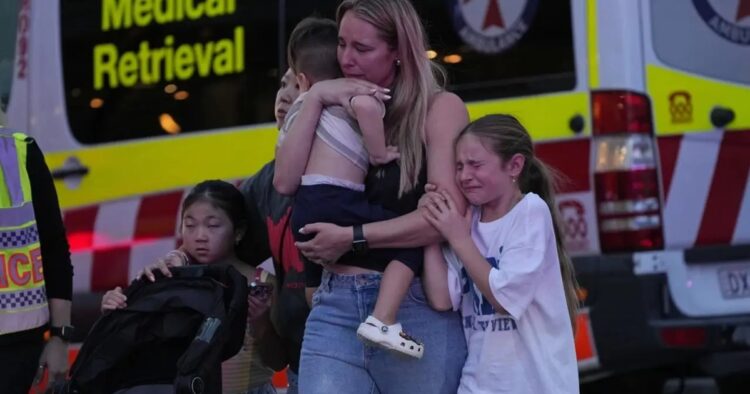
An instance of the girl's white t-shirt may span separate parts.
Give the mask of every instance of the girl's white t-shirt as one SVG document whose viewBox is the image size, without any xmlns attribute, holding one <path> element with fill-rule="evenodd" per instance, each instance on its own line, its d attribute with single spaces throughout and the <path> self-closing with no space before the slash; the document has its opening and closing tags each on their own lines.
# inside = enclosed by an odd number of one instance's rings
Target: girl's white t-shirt
<svg viewBox="0 0 750 394">
<path fill-rule="evenodd" d="M 565 298 L 550 210 L 544 201 L 535 193 L 528 193 L 502 218 L 486 223 L 479 222 L 480 208 L 474 207 L 471 231 L 473 240 L 491 268 L 489 281 L 492 292 L 498 302 L 509 314 L 497 313 L 489 301 L 482 295 L 452 251 L 445 247 L 446 258 L 452 267 L 449 271 L 449 286 L 455 307 L 460 307 L 468 350 L 468 356 L 463 370 L 458 393 L 579 393 L 578 373 L 572 329 Z"/>
</svg>

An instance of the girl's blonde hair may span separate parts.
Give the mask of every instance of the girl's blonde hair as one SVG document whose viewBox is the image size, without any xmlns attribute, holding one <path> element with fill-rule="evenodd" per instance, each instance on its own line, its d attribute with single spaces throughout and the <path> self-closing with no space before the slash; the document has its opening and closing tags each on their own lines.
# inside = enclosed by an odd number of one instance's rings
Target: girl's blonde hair
<svg viewBox="0 0 750 394">
<path fill-rule="evenodd" d="M 576 328 L 576 316 L 579 308 L 578 297 L 578 285 L 572 262 L 565 249 L 558 211 L 555 202 L 555 187 L 556 181 L 559 177 L 556 171 L 548 166 L 535 156 L 533 144 L 529 133 L 517 119 L 509 115 L 496 114 L 483 117 L 469 124 L 460 134 L 456 141 L 466 134 L 471 134 L 480 138 L 487 147 L 497 154 L 504 162 L 511 159 L 515 154 L 522 154 L 525 159 L 525 164 L 518 178 L 518 184 L 522 193 L 532 192 L 540 196 L 547 204 L 551 212 L 561 272 L 569 315 L 574 332 Z"/>
<path fill-rule="evenodd" d="M 378 31 L 381 38 L 396 50 L 399 64 L 393 64 L 397 69 L 393 88 L 394 93 L 384 120 L 387 143 L 399 147 L 401 173 L 399 196 L 413 189 L 418 183 L 418 179 L 425 157 L 423 146 L 426 120 L 431 98 L 437 92 L 442 89 L 445 79 L 445 71 L 426 57 L 427 43 L 425 31 L 416 11 L 408 0 L 343 0 L 337 10 L 337 20 L 339 24 L 346 13 L 351 11 L 354 16 L 373 25 Z"/>
</svg>

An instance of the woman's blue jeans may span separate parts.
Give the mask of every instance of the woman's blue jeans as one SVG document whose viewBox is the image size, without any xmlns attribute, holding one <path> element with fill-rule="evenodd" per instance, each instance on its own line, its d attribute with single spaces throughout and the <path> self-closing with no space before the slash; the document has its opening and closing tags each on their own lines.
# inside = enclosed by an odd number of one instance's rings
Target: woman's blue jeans
<svg viewBox="0 0 750 394">
<path fill-rule="evenodd" d="M 382 274 L 338 275 L 325 271 L 321 285 L 313 297 L 313 308 L 307 320 L 301 354 L 299 377 L 299 389 L 301 394 L 331 393 L 346 394 L 378 393 L 387 394 L 425 394 L 456 393 L 467 351 L 459 314 L 455 312 L 437 312 L 427 304 L 421 284 L 418 278 L 413 281 L 398 313 L 398 318 L 407 333 L 424 343 L 424 357 L 420 360 L 395 354 L 386 350 L 365 345 L 357 338 L 356 331 L 359 325 L 373 310 L 377 297 Z"/>
</svg>

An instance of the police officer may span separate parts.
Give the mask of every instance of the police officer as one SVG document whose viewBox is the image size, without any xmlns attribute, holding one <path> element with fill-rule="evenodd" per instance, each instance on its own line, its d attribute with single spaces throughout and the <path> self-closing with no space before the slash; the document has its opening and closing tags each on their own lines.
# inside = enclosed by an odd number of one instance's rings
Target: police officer
<svg viewBox="0 0 750 394">
<path fill-rule="evenodd" d="M 67 349 L 73 330 L 70 324 L 72 283 L 72 269 L 70 254 L 52 178 L 40 150 L 34 140 L 23 134 L 0 128 L 0 361 L 0 392 L 10 394 L 27 394 L 35 377 L 40 377 L 46 367 L 51 381 L 64 378 L 68 368 Z M 45 333 L 49 328 L 50 338 L 45 342 Z"/>
</svg>

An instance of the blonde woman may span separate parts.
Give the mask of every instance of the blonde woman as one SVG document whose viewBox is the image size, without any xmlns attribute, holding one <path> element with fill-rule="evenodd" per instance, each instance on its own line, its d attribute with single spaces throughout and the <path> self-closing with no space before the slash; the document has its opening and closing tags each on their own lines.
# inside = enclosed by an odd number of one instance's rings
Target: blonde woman
<svg viewBox="0 0 750 394">
<path fill-rule="evenodd" d="M 398 147 L 400 160 L 369 169 L 365 188 L 370 201 L 402 215 L 392 220 L 347 227 L 324 223 L 306 225 L 301 231 L 316 235 L 311 241 L 298 243 L 298 247 L 308 259 L 325 265 L 322 284 L 313 297 L 313 309 L 307 321 L 300 364 L 300 393 L 351 393 L 372 392 L 403 393 L 455 393 L 466 354 L 460 319 L 458 313 L 436 311 L 430 308 L 419 278 L 413 280 L 397 315 L 414 336 L 422 340 L 426 350 L 422 360 L 400 358 L 387 351 L 366 346 L 357 339 L 356 331 L 361 321 L 372 312 L 379 292 L 388 293 L 389 289 L 381 287 L 382 273 L 389 261 L 371 257 L 365 252 L 369 248 L 402 248 L 426 246 L 441 241 L 440 235 L 416 210 L 418 201 L 428 180 L 451 194 L 460 210 L 465 209 L 465 203 L 454 182 L 453 140 L 469 121 L 465 106 L 457 96 L 442 90 L 431 63 L 426 57 L 426 38 L 418 15 L 408 0 L 346 0 L 338 7 L 339 40 L 338 61 L 346 78 L 319 82 L 310 89 L 277 155 L 274 185 L 280 193 L 294 194 L 305 170 L 321 111 L 327 105 L 349 105 L 350 97 L 366 94 L 390 97 L 384 121 L 387 143 Z M 357 254 L 348 253 L 356 244 Z"/>
</svg>

